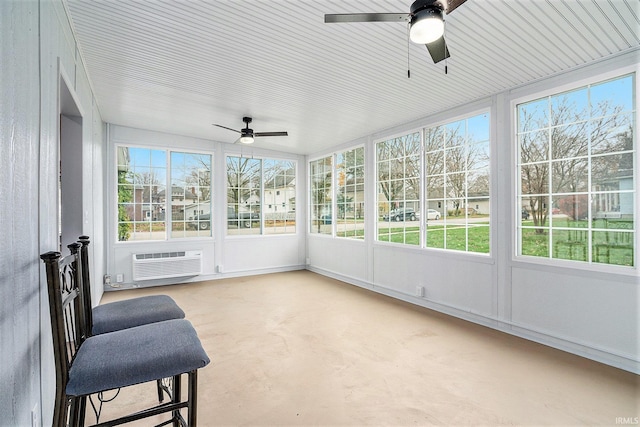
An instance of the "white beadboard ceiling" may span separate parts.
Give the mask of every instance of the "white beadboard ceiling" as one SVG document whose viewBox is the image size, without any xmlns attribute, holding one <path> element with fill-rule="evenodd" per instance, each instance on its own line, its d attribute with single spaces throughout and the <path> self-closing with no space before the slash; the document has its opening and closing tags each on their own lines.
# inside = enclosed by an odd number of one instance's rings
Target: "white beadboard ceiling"
<svg viewBox="0 0 640 427">
<path fill-rule="evenodd" d="M 258 138 L 254 146 L 300 154 L 310 154 L 542 78 L 640 47 L 640 1 L 634 0 L 469 0 L 446 17 L 446 37 L 451 56 L 447 62 L 448 74 L 444 74 L 444 61 L 434 66 L 424 46 L 409 46 L 411 78 L 407 78 L 407 26 L 402 23 L 324 24 L 324 13 L 379 12 L 408 12 L 412 0 L 181 0 L 110 0 L 104 1 L 66 0 L 101 115 L 106 122 L 226 142 L 236 141 L 236 133 L 212 126 L 213 122 L 236 129 L 243 127 L 242 116 L 253 116 L 252 128 L 257 132 L 288 131 L 290 136 Z"/>
</svg>

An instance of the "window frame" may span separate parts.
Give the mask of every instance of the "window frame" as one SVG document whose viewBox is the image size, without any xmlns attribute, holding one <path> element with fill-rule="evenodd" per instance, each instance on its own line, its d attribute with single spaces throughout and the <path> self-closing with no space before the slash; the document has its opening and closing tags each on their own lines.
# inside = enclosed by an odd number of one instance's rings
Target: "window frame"
<svg viewBox="0 0 640 427">
<path fill-rule="evenodd" d="M 308 224 L 307 231 L 307 235 L 317 237 L 343 239 L 347 241 L 359 242 L 363 242 L 367 239 L 366 234 L 367 227 L 366 222 L 368 205 L 367 200 L 367 164 L 366 145 L 361 143 L 341 149 L 337 149 L 329 153 L 308 159 L 307 164 L 307 169 L 308 201 L 307 206 L 308 210 L 307 215 Z M 362 237 L 340 235 L 337 231 L 337 221 L 340 219 L 337 214 L 339 210 L 338 195 L 339 191 L 338 162 L 338 156 L 358 149 L 362 150 L 362 164 L 357 166 L 362 167 L 363 173 L 362 183 L 356 184 L 356 190 L 358 185 L 362 185 Z M 326 159 L 331 159 L 331 177 L 330 182 L 331 188 L 330 192 L 331 196 L 330 209 L 330 224 L 314 224 L 314 199 L 312 193 L 313 185 L 312 168 L 311 163 Z M 313 226 L 329 225 L 329 233 L 312 232 Z M 322 222 L 322 217 L 316 220 Z"/>
<path fill-rule="evenodd" d="M 373 141 L 373 160 L 374 168 L 373 183 L 375 190 L 375 214 L 374 218 L 375 224 L 374 242 L 378 244 L 385 244 L 403 247 L 404 248 L 424 248 L 424 234 L 422 224 L 422 220 L 424 212 L 424 157 L 423 153 L 424 139 L 424 126 L 419 127 L 398 132 L 382 138 L 378 138 Z M 390 232 L 388 241 L 379 239 L 380 233 L 380 214 L 379 209 L 380 205 L 380 201 L 378 197 L 380 193 L 379 188 L 379 164 L 381 163 L 378 158 L 378 144 L 384 142 L 393 140 L 418 133 L 419 147 L 417 155 L 418 159 L 418 182 L 419 188 L 417 192 L 417 198 L 418 210 L 414 209 L 418 214 L 420 221 L 418 233 L 418 245 L 412 245 L 405 243 L 398 243 L 390 241 L 391 237 Z M 406 232 L 403 232 L 403 241 L 406 240 Z M 407 199 L 403 199 L 406 208 Z M 403 181 L 407 176 L 403 174 Z M 391 228 L 391 221 L 389 221 L 389 228 Z M 403 222 L 403 230 L 406 229 Z M 385 203 L 392 203 L 392 201 L 388 201 Z"/>
<path fill-rule="evenodd" d="M 210 230 L 211 234 L 208 236 L 176 237 L 171 237 L 171 229 L 173 222 L 171 197 L 165 197 L 164 206 L 165 210 L 164 227 L 164 239 L 125 240 L 119 240 L 118 231 L 120 225 L 118 210 L 120 204 L 118 200 L 118 191 L 119 186 L 118 179 L 118 150 L 121 148 L 133 148 L 144 149 L 154 151 L 163 151 L 165 154 L 166 179 L 163 185 L 165 189 L 165 195 L 172 188 L 171 181 L 171 153 L 178 153 L 204 155 L 209 156 L 211 161 L 210 176 L 209 197 L 210 213 L 214 211 L 214 201 L 215 187 L 214 182 L 215 152 L 211 150 L 202 150 L 187 148 L 181 148 L 173 146 L 162 146 L 126 141 L 113 143 L 113 154 L 112 169 L 113 176 L 110 180 L 113 190 L 110 195 L 114 201 L 112 213 L 113 219 L 109 221 L 114 227 L 112 234 L 115 245 L 142 244 L 156 243 L 185 242 L 200 240 L 214 240 L 215 234 L 213 218 L 210 218 Z"/>
<path fill-rule="evenodd" d="M 335 237 L 334 222 L 335 221 L 331 220 L 330 229 L 330 233 L 316 232 L 311 231 L 315 225 L 319 226 L 327 224 L 314 223 L 313 215 L 316 213 L 313 207 L 320 204 L 314 203 L 314 198 L 312 194 L 313 186 L 312 163 L 327 159 L 331 160 L 330 172 L 331 176 L 329 181 L 331 198 L 330 205 L 330 212 L 331 218 L 335 218 L 335 201 L 336 197 L 335 178 L 335 157 L 333 151 L 332 153 L 316 157 L 308 160 L 307 163 L 307 180 L 308 190 L 307 217 L 308 223 L 307 230 L 307 234 L 312 236 Z M 321 214 L 321 218 L 316 218 L 316 221 L 322 221 L 322 216 L 327 214 Z M 327 206 L 326 202 L 321 205 Z"/>
<path fill-rule="evenodd" d="M 366 195 L 366 165 L 365 148 L 363 143 L 355 146 L 333 152 L 333 183 L 332 187 L 334 196 L 332 201 L 333 205 L 332 210 L 333 214 L 332 229 L 333 237 L 343 239 L 364 241 L 366 237 L 366 212 L 367 208 Z M 353 202 L 355 204 L 362 203 L 362 237 L 342 235 L 339 234 L 337 228 L 337 221 L 341 219 L 337 214 L 340 210 L 339 205 L 347 206 L 347 202 L 338 203 L 338 196 L 341 188 L 345 188 L 346 185 L 340 186 L 339 179 L 338 156 L 351 152 L 355 152 L 357 150 L 362 150 L 362 163 L 356 166 L 362 169 L 362 182 L 357 182 L 353 184 L 355 193 L 354 194 L 358 195 L 358 187 L 362 186 L 361 194 L 363 198 L 362 201 L 357 200 Z M 347 231 L 354 231 L 358 228 L 351 230 L 345 230 L 345 235 Z"/>
<path fill-rule="evenodd" d="M 495 127 L 494 110 L 489 106 L 483 108 L 476 109 L 422 126 L 422 154 L 421 152 L 423 188 L 421 195 L 423 203 L 422 219 L 428 214 L 430 200 L 440 200 L 443 204 L 441 214 L 445 219 L 445 234 L 447 227 L 447 201 L 455 199 L 444 195 L 442 199 L 428 199 L 427 194 L 428 189 L 427 185 L 426 156 L 433 151 L 426 152 L 426 130 L 465 121 L 465 137 L 468 129 L 468 120 L 484 115 L 488 115 L 488 131 L 486 143 L 489 153 L 487 164 L 489 179 L 486 199 L 489 207 L 489 222 L 487 228 L 489 252 L 469 251 L 469 225 L 467 212 L 465 212 L 465 250 L 434 247 L 428 246 L 428 227 L 422 225 L 427 223 L 421 220 L 422 243 L 421 248 L 439 251 L 449 254 L 461 254 L 491 258 L 494 251 L 493 247 L 495 223 L 494 219 L 497 215 L 495 207 L 494 183 L 496 174 L 495 169 L 495 148 L 496 132 Z M 479 168 L 471 169 L 466 168 L 462 171 L 457 171 L 453 173 L 465 173 L 465 184 L 469 182 L 466 179 L 470 172 L 478 171 Z M 473 144 L 469 144 L 467 138 L 462 146 L 466 150 L 471 145 L 478 145 L 484 141 L 477 141 Z M 469 195 L 466 191 L 465 204 L 468 208 Z M 445 171 L 442 177 L 446 180 L 448 175 L 454 174 Z M 443 152 L 452 149 L 445 146 Z"/>
<path fill-rule="evenodd" d="M 265 199 L 265 193 L 268 189 L 265 186 L 264 161 L 288 162 L 292 163 L 294 172 L 295 193 L 295 205 L 298 206 L 299 169 L 298 160 L 293 158 L 261 155 L 260 156 L 252 155 L 248 157 L 243 155 L 242 152 L 227 152 L 222 155 L 224 163 L 224 208 L 223 214 L 225 219 L 221 222 L 224 224 L 224 237 L 234 239 L 269 237 L 279 237 L 296 236 L 300 232 L 299 228 L 297 210 L 294 209 L 294 221 L 295 232 L 276 233 L 266 232 L 268 227 L 265 224 L 264 212 L 265 206 L 269 205 Z M 229 222 L 227 216 L 228 209 L 230 208 L 228 197 L 229 186 L 227 170 L 227 162 L 229 157 L 240 158 L 244 158 L 260 161 L 260 181 L 261 185 L 259 221 L 259 233 L 246 234 L 238 233 L 229 233 Z"/>
<path fill-rule="evenodd" d="M 550 83 L 543 89 L 531 89 L 515 95 L 510 99 L 509 118 L 510 129 L 508 141 L 511 149 L 511 178 L 512 186 L 511 220 L 513 224 L 511 228 L 512 250 L 511 257 L 512 261 L 535 265 L 553 266 L 565 268 L 570 267 L 578 270 L 631 275 L 637 274 L 638 269 L 640 238 L 639 215 L 640 193 L 637 182 L 640 175 L 638 171 L 640 164 L 640 144 L 638 136 L 640 89 L 639 81 L 640 71 L 637 66 L 627 66 L 591 75 L 577 80 L 563 79 L 556 79 L 556 83 Z M 520 172 L 520 146 L 518 138 L 519 129 L 518 106 L 524 104 L 560 95 L 626 77 L 631 75 L 633 79 L 632 93 L 634 104 L 634 110 L 630 112 L 632 122 L 635 127 L 632 141 L 633 173 L 633 181 L 635 185 L 632 195 L 633 199 L 634 226 L 632 230 L 634 234 L 633 243 L 634 247 L 633 266 L 594 262 L 592 256 L 586 261 L 573 260 L 549 256 L 543 257 L 539 256 L 522 254 L 521 181 Z M 589 185 L 586 190 L 587 197 L 595 193 Z M 550 187 L 547 193 L 551 198 L 554 193 Z M 587 157 L 590 166 L 592 156 L 590 152 Z M 587 254 L 591 254 L 592 248 L 587 248 Z M 547 222 L 546 228 L 552 228 Z M 552 255 L 553 247 L 548 251 Z M 589 213 L 592 205 L 589 203 Z M 585 120 L 591 120 L 591 116 Z M 553 158 L 548 161 L 553 162 Z M 591 231 L 592 227 L 587 228 Z"/>
<path fill-rule="evenodd" d="M 497 134 L 497 115 L 495 102 L 484 100 L 468 107 L 446 112 L 419 123 L 419 126 L 414 126 L 373 140 L 373 158 L 374 171 L 372 184 L 375 188 L 375 223 L 374 245 L 390 245 L 412 251 L 428 251 L 434 254 L 472 260 L 481 263 L 493 263 L 496 251 L 494 244 L 497 232 L 496 227 L 497 216 L 496 201 L 496 166 L 497 158 L 496 154 Z M 472 118 L 486 113 L 489 118 L 489 135 L 488 145 L 490 156 L 488 160 L 489 178 L 489 204 L 491 213 L 488 226 L 489 240 L 489 252 L 478 252 L 432 247 L 427 246 L 426 228 L 424 218 L 428 211 L 426 192 L 425 143 L 425 130 Z M 410 134 L 420 132 L 420 200 L 420 245 L 411 245 L 379 240 L 378 201 L 378 163 L 377 143 Z"/>
</svg>

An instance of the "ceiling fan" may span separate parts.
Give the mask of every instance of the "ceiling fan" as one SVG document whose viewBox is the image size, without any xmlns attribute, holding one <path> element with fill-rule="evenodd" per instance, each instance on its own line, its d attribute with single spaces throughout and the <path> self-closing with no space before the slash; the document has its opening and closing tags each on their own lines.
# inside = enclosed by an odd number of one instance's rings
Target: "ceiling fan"
<svg viewBox="0 0 640 427">
<path fill-rule="evenodd" d="M 288 132 L 254 132 L 253 129 L 249 128 L 249 124 L 253 121 L 251 117 L 243 117 L 242 121 L 246 124 L 244 129 L 239 130 L 233 129 L 228 127 L 217 124 L 212 124 L 218 127 L 236 132 L 241 134 L 240 138 L 233 143 L 250 144 L 254 142 L 254 138 L 258 137 L 277 136 L 288 136 Z"/>
<path fill-rule="evenodd" d="M 409 35 L 412 42 L 419 44 L 425 44 L 434 62 L 437 63 L 449 57 L 450 55 L 444 39 L 444 14 L 449 14 L 467 0 L 417 0 L 411 5 L 409 13 L 363 13 L 341 14 L 325 14 L 325 23 L 377 22 L 409 22 Z"/>
</svg>

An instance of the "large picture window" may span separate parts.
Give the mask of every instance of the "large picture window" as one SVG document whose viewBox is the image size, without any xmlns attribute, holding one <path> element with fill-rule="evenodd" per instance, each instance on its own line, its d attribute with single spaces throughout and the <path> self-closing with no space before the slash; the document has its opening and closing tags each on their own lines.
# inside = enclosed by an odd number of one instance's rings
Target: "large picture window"
<svg viewBox="0 0 640 427">
<path fill-rule="evenodd" d="M 490 125 L 489 114 L 482 114 L 473 117 L 426 129 L 424 134 L 426 203 L 425 217 L 427 247 L 472 252 L 489 253 L 490 199 Z"/>
<path fill-rule="evenodd" d="M 634 211 L 636 194 L 634 161 L 635 103 L 635 76 L 627 75 L 517 105 L 517 131 L 520 223 L 518 229 L 519 254 L 531 256 L 595 263 L 633 266 L 635 249 L 635 224 Z"/>
<path fill-rule="evenodd" d="M 121 146 L 116 148 L 117 156 L 117 241 L 167 240 L 173 238 L 208 237 L 212 236 L 210 215 L 211 209 L 211 172 L 212 156 L 208 154 L 179 152 L 139 147 Z"/>
<path fill-rule="evenodd" d="M 378 216 L 378 240 L 381 241 L 413 245 L 420 245 L 420 223 L 419 219 L 420 207 L 421 144 L 419 131 L 376 143 L 377 194 Z"/>
</svg>

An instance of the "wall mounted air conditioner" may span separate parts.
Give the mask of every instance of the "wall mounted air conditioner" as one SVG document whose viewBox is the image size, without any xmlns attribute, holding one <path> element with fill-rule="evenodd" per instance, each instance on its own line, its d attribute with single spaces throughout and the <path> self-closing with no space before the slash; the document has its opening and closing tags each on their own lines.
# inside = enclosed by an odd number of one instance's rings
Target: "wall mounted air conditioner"
<svg viewBox="0 0 640 427">
<path fill-rule="evenodd" d="M 168 252 L 137 254 L 132 254 L 133 274 L 133 281 L 160 279 L 193 276 L 198 275 L 202 273 L 202 251 L 198 250 L 192 251 Z"/>
</svg>

